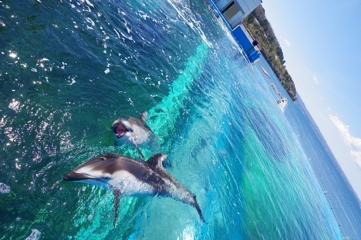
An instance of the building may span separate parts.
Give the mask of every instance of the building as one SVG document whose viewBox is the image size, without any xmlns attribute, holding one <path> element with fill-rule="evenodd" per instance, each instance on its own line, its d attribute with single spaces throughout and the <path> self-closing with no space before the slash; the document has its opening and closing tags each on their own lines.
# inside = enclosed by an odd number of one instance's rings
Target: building
<svg viewBox="0 0 361 240">
<path fill-rule="evenodd" d="M 244 18 L 248 15 L 258 6 L 262 3 L 262 0 L 213 0 L 215 4 L 226 20 L 232 29 L 234 28 L 242 22 Z"/>
<path fill-rule="evenodd" d="M 250 14 L 255 8 L 259 6 L 262 2 L 261 0 L 211 0 L 212 3 L 217 10 L 221 15 L 222 18 L 226 23 L 233 36 L 243 50 L 245 54 L 248 58 L 250 62 L 254 63 L 259 60 L 260 54 L 256 46 L 258 43 L 248 31 L 242 23 L 244 18 Z"/>
</svg>

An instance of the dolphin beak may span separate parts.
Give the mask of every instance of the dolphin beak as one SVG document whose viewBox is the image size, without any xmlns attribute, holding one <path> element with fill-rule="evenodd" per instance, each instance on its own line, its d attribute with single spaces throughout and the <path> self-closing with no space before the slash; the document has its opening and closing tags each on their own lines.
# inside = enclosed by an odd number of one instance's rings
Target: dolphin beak
<svg viewBox="0 0 361 240">
<path fill-rule="evenodd" d="M 63 177 L 63 180 L 68 181 L 78 181 L 88 179 L 93 179 L 93 178 L 88 176 L 84 174 L 78 173 L 72 171 L 70 172 Z"/>
</svg>

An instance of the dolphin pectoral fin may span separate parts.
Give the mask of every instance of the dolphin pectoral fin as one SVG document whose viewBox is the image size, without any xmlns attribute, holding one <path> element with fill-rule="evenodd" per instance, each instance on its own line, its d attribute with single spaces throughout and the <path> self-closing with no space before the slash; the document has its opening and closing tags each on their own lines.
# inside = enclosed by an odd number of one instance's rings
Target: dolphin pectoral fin
<svg viewBox="0 0 361 240">
<path fill-rule="evenodd" d="M 113 209 L 115 213 L 113 225 L 115 229 L 116 227 L 116 223 L 118 219 L 119 211 L 118 213 L 119 205 L 119 200 L 121 196 L 121 191 L 119 189 L 115 189 L 114 187 L 114 196 L 115 194 L 114 203 L 114 207 Z"/>
<path fill-rule="evenodd" d="M 141 156 L 144 161 L 145 159 L 145 158 L 141 151 L 140 150 L 138 146 L 136 146 L 136 148 L 138 152 Z"/>
<path fill-rule="evenodd" d="M 145 159 L 145 158 L 138 145 L 136 143 L 135 146 L 138 152 L 141 156 L 144 161 Z"/>
<path fill-rule="evenodd" d="M 139 117 L 139 119 L 143 121 L 144 122 L 146 122 L 146 120 L 148 116 L 148 113 L 145 109 L 144 111 L 142 111 Z"/>
<path fill-rule="evenodd" d="M 161 168 L 163 168 L 162 162 L 166 159 L 168 155 L 160 153 L 156 153 L 158 154 L 155 154 L 147 160 L 147 163 L 150 165 L 155 166 Z"/>
</svg>

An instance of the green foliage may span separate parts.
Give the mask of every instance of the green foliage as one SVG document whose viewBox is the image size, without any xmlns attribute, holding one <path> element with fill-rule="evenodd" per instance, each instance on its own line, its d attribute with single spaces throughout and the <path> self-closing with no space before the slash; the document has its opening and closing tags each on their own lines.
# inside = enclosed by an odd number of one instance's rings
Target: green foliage
<svg viewBox="0 0 361 240">
<path fill-rule="evenodd" d="M 268 32 L 269 28 L 269 23 L 267 19 L 263 20 L 261 20 L 260 23 L 261 27 L 263 28 L 264 32 Z"/>
<path fill-rule="evenodd" d="M 276 53 L 278 57 L 279 57 L 282 62 L 284 58 L 282 49 L 278 46 L 276 50 Z"/>
<path fill-rule="evenodd" d="M 249 24 L 253 24 L 255 19 L 253 14 L 250 14 L 247 18 L 247 23 Z"/>
<path fill-rule="evenodd" d="M 296 100 L 296 90 L 295 85 L 284 64 L 286 63 L 282 50 L 277 39 L 269 22 L 264 14 L 265 12 L 261 5 L 260 5 L 243 21 L 253 35 L 258 41 L 263 55 L 275 73 L 285 89 L 293 100 Z M 257 19 L 257 21 L 254 20 Z"/>
</svg>

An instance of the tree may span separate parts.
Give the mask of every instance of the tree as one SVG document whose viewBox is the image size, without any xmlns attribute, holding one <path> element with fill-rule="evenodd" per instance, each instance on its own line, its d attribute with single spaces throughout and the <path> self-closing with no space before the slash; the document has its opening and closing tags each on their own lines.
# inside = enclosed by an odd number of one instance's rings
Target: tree
<svg viewBox="0 0 361 240">
<path fill-rule="evenodd" d="M 254 19 L 255 19 L 253 14 L 250 14 L 247 18 L 247 20 L 246 20 L 248 24 L 253 24 L 254 23 Z"/>
<path fill-rule="evenodd" d="M 284 58 L 282 49 L 278 46 L 276 50 L 276 52 L 277 56 L 280 58 L 281 62 Z"/>
</svg>

